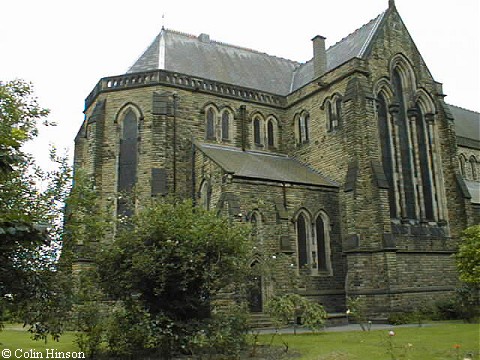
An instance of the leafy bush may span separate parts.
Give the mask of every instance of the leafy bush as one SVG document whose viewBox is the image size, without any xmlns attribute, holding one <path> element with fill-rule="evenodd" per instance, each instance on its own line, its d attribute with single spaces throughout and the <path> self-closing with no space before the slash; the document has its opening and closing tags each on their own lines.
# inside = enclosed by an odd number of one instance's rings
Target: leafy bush
<svg viewBox="0 0 480 360">
<path fill-rule="evenodd" d="M 480 315 L 479 300 L 479 286 L 466 284 L 461 287 L 457 288 L 454 296 L 450 298 L 439 301 L 435 304 L 436 306 L 435 318 L 439 320 L 463 320 L 467 322 L 472 322 L 478 319 Z"/>
<path fill-rule="evenodd" d="M 201 329 L 192 336 L 189 346 L 189 350 L 196 355 L 207 354 L 211 357 L 217 355 L 222 355 L 222 359 L 229 358 L 238 358 L 241 350 L 246 344 L 246 338 L 248 331 L 248 327 L 247 322 L 248 314 L 245 308 L 241 306 L 232 306 L 227 311 L 223 311 L 212 316 L 212 318 L 205 322 L 205 326 L 201 326 Z"/>
<path fill-rule="evenodd" d="M 125 305 L 117 304 L 113 312 L 110 316 L 106 328 L 106 338 L 109 350 L 115 355 L 120 356 L 130 356 L 138 351 L 140 352 L 144 349 L 152 348 L 155 343 L 152 328 L 152 323 L 150 319 L 150 315 L 134 302 L 130 302 Z"/>
<path fill-rule="evenodd" d="M 292 293 L 274 297 L 266 304 L 267 311 L 274 321 L 277 328 L 293 323 L 295 329 L 297 325 L 303 325 L 313 330 L 319 330 L 324 325 L 327 314 L 322 305 L 311 301 L 300 295 Z M 300 319 L 300 324 L 298 323 Z"/>
</svg>

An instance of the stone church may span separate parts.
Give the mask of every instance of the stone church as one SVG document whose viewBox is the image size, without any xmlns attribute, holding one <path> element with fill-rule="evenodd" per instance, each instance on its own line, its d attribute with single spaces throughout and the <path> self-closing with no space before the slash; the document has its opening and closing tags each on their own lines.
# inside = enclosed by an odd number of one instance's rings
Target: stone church
<svg viewBox="0 0 480 360">
<path fill-rule="evenodd" d="M 279 260 L 274 265 L 276 281 L 258 275 L 257 289 L 250 298 L 252 312 L 262 312 L 265 301 L 280 289 L 288 288 L 323 304 L 329 312 L 345 312 L 347 297 L 364 296 L 371 312 L 378 315 L 408 309 L 451 295 L 458 283 L 452 255 L 457 249 L 460 231 L 480 221 L 480 114 L 445 103 L 441 84 L 435 81 L 396 9 L 394 2 L 390 0 L 387 10 L 327 49 L 323 36 L 312 37 L 313 58 L 304 64 L 213 40 L 206 33 L 195 36 L 164 28 L 126 74 L 101 78 L 85 101 L 85 120 L 75 140 L 75 169 L 84 168 L 94 179 L 102 204 L 112 206 L 119 214 L 128 215 L 133 211 L 116 194 L 135 189 L 136 206 L 149 199 L 169 195 L 192 199 L 196 205 L 215 210 L 235 221 L 251 223 L 259 254 L 251 263 L 255 267 L 267 257 Z"/>
</svg>

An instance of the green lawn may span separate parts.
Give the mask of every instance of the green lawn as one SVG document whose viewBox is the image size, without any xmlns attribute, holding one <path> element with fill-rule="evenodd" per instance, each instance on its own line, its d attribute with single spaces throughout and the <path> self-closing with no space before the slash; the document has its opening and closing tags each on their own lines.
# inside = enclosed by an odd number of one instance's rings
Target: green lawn
<svg viewBox="0 0 480 360">
<path fill-rule="evenodd" d="M 323 332 L 316 334 L 282 335 L 283 340 L 287 342 L 291 353 L 302 354 L 292 359 L 337 360 L 391 360 L 392 358 L 388 352 L 389 343 L 391 339 L 396 359 L 427 360 L 463 360 L 467 353 L 473 353 L 473 360 L 480 360 L 479 349 L 479 324 L 451 323 L 436 323 L 423 327 L 395 328 L 395 336 L 389 338 L 387 330 L 379 330 L 368 332 L 355 331 L 347 332 Z M 79 350 L 74 342 L 74 337 L 73 333 L 67 333 L 62 336 L 59 342 L 50 341 L 46 343 L 31 340 L 29 333 L 20 327 L 7 325 L 4 331 L 0 331 L 0 356 L 2 360 L 1 350 L 9 348 L 12 352 L 18 349 L 39 351 L 46 358 L 46 349 L 54 349 L 65 352 L 75 352 Z M 270 343 L 271 335 L 261 335 L 259 339 L 262 343 L 266 344 Z M 277 345 L 281 345 L 281 339 L 277 336 L 273 342 Z M 459 350 L 455 349 L 455 345 L 460 345 Z M 9 359 L 15 359 L 14 355 Z"/>
<path fill-rule="evenodd" d="M 37 352 L 41 352 L 44 358 L 46 358 L 46 349 L 55 349 L 54 352 L 79 352 L 78 348 L 74 342 L 74 335 L 71 333 L 67 333 L 61 336 L 60 341 L 53 341 L 50 337 L 46 343 L 43 341 L 35 341 L 31 339 L 30 334 L 20 325 L 9 325 L 7 324 L 2 332 L 0 330 L 0 359 L 6 359 L 2 355 L 2 350 L 9 349 L 12 353 L 10 359 L 23 358 L 36 358 L 25 353 L 22 357 L 15 357 L 15 351 L 18 349 L 22 349 L 22 351 L 29 351 L 32 349 L 34 356 Z M 22 353 L 17 352 L 17 356 Z"/>
<path fill-rule="evenodd" d="M 283 340 L 287 342 L 291 350 L 301 354 L 300 359 L 331 360 L 357 360 L 396 359 L 429 360 L 464 359 L 465 355 L 469 353 L 473 354 L 472 359 L 476 360 L 480 359 L 479 350 L 480 337 L 478 324 L 448 323 L 434 323 L 434 324 L 422 327 L 404 327 L 394 329 L 396 335 L 390 338 L 387 330 L 379 330 L 368 332 L 357 331 L 343 332 L 324 332 L 316 334 L 282 335 Z M 269 343 L 271 336 L 263 335 L 260 338 L 262 342 Z M 393 350 L 396 357 L 392 357 L 388 351 L 390 345 L 393 345 Z M 281 345 L 280 338 L 276 338 L 274 344 Z"/>
</svg>

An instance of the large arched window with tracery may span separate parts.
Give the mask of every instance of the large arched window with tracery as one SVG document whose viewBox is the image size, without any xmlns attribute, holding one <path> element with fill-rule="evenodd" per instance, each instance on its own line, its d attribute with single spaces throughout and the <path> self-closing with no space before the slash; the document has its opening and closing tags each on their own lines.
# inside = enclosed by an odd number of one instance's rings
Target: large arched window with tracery
<svg viewBox="0 0 480 360">
<path fill-rule="evenodd" d="M 306 143 L 308 143 L 310 139 L 310 116 L 308 112 L 307 111 L 303 111 L 295 117 L 294 126 L 295 124 L 295 129 L 296 141 L 298 145 Z"/>
<path fill-rule="evenodd" d="M 330 222 L 327 214 L 322 211 L 316 215 L 313 219 L 306 210 L 301 210 L 296 217 L 295 221 L 297 240 L 297 261 L 299 270 L 303 270 L 308 269 L 310 275 L 323 275 L 331 273 L 331 264 L 330 257 L 331 253 L 330 246 Z"/>
<path fill-rule="evenodd" d="M 388 191 L 390 212 L 391 218 L 426 221 L 444 220 L 441 172 L 436 171 L 441 161 L 436 139 L 435 122 L 435 105 L 430 95 L 423 89 L 417 89 L 413 70 L 406 59 L 399 56 L 392 61 L 391 75 L 390 80 L 382 79 L 377 85 L 377 112 L 378 130 L 382 164 L 389 187 Z"/>
</svg>

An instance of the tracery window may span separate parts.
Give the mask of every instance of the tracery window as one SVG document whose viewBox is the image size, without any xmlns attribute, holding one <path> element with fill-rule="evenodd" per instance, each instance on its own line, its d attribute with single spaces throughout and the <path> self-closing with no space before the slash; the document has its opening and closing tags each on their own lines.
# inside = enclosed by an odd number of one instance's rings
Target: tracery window
<svg viewBox="0 0 480 360">
<path fill-rule="evenodd" d="M 342 99 L 337 93 L 332 99 L 328 99 L 325 104 L 325 108 L 327 123 L 327 131 L 331 132 L 341 127 L 343 119 L 342 106 Z"/>
<path fill-rule="evenodd" d="M 435 170 L 441 162 L 436 138 L 435 105 L 429 94 L 423 89 L 417 89 L 413 71 L 407 61 L 399 56 L 392 61 L 391 76 L 390 80 L 383 79 L 379 82 L 377 94 L 377 117 L 383 169 L 389 186 L 388 190 L 390 214 L 391 218 L 422 221 L 434 221 L 444 219 L 444 201 L 442 197 L 442 185 L 441 172 Z M 464 172 L 465 164 L 459 157 L 460 172 Z"/>
<path fill-rule="evenodd" d="M 296 135 L 297 143 L 300 144 L 308 143 L 310 138 L 310 116 L 308 112 L 304 111 L 299 115 L 297 116 L 296 121 Z"/>
<path fill-rule="evenodd" d="M 295 221 L 297 238 L 297 254 L 298 270 L 309 269 L 311 275 L 316 275 L 327 272 L 331 273 L 330 250 L 329 221 L 327 215 L 322 212 L 318 214 L 313 222 L 307 211 L 301 211 L 298 215 Z"/>
</svg>

